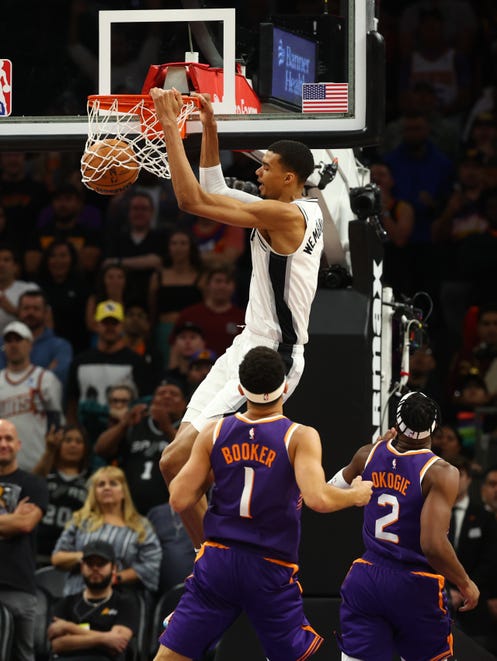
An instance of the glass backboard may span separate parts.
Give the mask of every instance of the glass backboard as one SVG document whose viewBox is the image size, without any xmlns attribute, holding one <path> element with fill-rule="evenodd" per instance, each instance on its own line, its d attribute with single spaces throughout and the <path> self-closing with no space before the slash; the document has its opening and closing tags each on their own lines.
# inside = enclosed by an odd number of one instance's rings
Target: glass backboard
<svg viewBox="0 0 497 661">
<path fill-rule="evenodd" d="M 5 2 L 0 30 L 0 62 L 9 67 L 7 84 L 0 86 L 9 111 L 0 116 L 0 150 L 82 149 L 87 135 L 86 99 L 89 94 L 140 93 L 150 66 L 198 59 L 199 65 L 222 71 L 221 91 L 215 100 L 221 149 L 261 149 L 275 139 L 291 137 L 318 148 L 362 146 L 378 142 L 384 121 L 383 42 L 376 29 L 373 0 L 341 0 L 337 2 L 235 3 L 237 7 L 219 7 L 213 2 L 198 3 L 185 0 L 178 9 L 142 8 L 164 4 L 160 2 L 118 1 L 110 3 L 85 0 L 62 0 L 50 3 L 34 3 L 27 19 L 21 3 Z M 242 70 L 260 104 L 258 113 L 241 100 L 237 81 Z M 202 125 L 194 118 L 188 122 L 187 146 L 198 147 Z"/>
</svg>

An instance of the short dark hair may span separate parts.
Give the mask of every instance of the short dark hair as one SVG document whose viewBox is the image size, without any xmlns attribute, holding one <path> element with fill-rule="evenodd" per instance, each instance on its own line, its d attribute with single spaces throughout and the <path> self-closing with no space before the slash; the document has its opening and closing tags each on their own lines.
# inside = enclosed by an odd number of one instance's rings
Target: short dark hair
<svg viewBox="0 0 497 661">
<path fill-rule="evenodd" d="M 13 260 L 16 264 L 19 264 L 20 262 L 19 256 L 17 252 L 11 245 L 6 243 L 2 243 L 1 245 L 0 243 L 0 252 L 9 252 Z"/>
<path fill-rule="evenodd" d="M 206 282 L 210 282 L 214 275 L 219 275 L 217 274 L 225 275 L 229 281 L 236 281 L 236 272 L 235 268 L 233 264 L 224 262 L 220 262 L 213 265 L 206 270 L 205 277 Z"/>
<path fill-rule="evenodd" d="M 497 472 L 497 464 L 490 465 L 492 466 L 487 467 L 482 476 L 482 483 L 483 485 L 486 481 L 490 473 L 495 472 Z"/>
<path fill-rule="evenodd" d="M 435 425 L 431 433 L 432 435 L 435 428 L 441 424 L 441 418 L 439 406 L 435 401 L 420 392 L 414 392 L 399 404 L 397 411 L 406 427 L 415 432 L 421 432 L 432 428 L 434 421 Z"/>
<path fill-rule="evenodd" d="M 155 209 L 155 203 L 153 197 L 148 192 L 143 190 L 138 189 L 133 191 L 132 191 L 128 199 L 129 205 L 133 199 L 137 197 L 139 197 L 146 198 L 149 202 L 152 209 Z"/>
<path fill-rule="evenodd" d="M 31 289 L 22 293 L 19 298 L 18 306 L 20 306 L 24 298 L 29 297 L 34 297 L 41 298 L 43 301 L 44 307 L 47 307 L 49 305 L 48 300 L 44 292 L 40 289 Z"/>
<path fill-rule="evenodd" d="M 277 351 L 263 346 L 257 346 L 246 353 L 239 367 L 239 377 L 241 385 L 249 391 L 255 394 L 259 394 L 272 392 L 278 388 L 282 383 L 285 377 L 286 372 L 285 365 L 281 356 Z"/>
<path fill-rule="evenodd" d="M 304 143 L 290 140 L 280 140 L 273 143 L 268 147 L 268 151 L 271 151 L 279 155 L 283 165 L 293 171 L 297 176 L 300 182 L 304 183 L 314 170 L 314 159 L 311 151 Z"/>
</svg>

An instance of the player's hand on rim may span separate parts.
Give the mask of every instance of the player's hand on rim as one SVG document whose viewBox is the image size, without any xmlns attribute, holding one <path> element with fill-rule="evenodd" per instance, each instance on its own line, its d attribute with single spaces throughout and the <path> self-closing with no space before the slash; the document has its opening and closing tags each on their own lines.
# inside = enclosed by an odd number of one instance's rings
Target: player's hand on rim
<svg viewBox="0 0 497 661">
<path fill-rule="evenodd" d="M 150 89 L 149 93 L 154 102 L 155 109 L 158 117 L 161 122 L 166 121 L 170 121 L 176 124 L 176 118 L 180 111 L 183 105 L 183 99 L 181 93 L 174 88 L 166 90 L 155 87 Z"/>
<path fill-rule="evenodd" d="M 213 120 L 214 116 L 214 111 L 213 106 L 211 100 L 211 95 L 208 93 L 204 93 L 192 92 L 191 95 L 199 99 L 200 106 L 199 111 L 199 116 L 202 124 L 204 125 L 208 123 Z"/>
</svg>

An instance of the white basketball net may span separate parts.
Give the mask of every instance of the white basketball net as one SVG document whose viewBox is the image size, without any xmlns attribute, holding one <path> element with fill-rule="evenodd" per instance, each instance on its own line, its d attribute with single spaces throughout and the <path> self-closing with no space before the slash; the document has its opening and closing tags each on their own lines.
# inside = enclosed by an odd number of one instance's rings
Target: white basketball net
<svg viewBox="0 0 497 661">
<path fill-rule="evenodd" d="M 88 138 L 85 145 L 84 154 L 95 143 L 109 138 L 120 140 L 124 143 L 125 148 L 119 162 L 120 167 L 136 168 L 136 162 L 126 157 L 127 150 L 131 147 L 141 168 L 161 178 L 171 178 L 163 131 L 154 108 L 148 108 L 142 99 L 131 108 L 124 111 L 119 108 L 119 98 L 115 98 L 105 110 L 101 108 L 100 99 L 95 99 L 87 104 L 88 118 Z M 98 181 L 104 172 L 112 166 L 119 151 L 118 144 L 113 149 L 108 159 L 103 159 L 99 167 L 89 168 L 82 175 L 83 184 L 89 181 Z M 183 129 L 186 120 L 197 107 L 193 101 L 188 100 L 183 106 L 177 118 L 179 132 Z"/>
</svg>

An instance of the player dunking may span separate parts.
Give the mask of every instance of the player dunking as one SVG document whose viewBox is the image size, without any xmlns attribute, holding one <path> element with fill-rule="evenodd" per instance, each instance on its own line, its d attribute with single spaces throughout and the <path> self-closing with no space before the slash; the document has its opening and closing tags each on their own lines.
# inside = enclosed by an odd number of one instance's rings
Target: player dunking
<svg viewBox="0 0 497 661">
<path fill-rule="evenodd" d="M 396 415 L 396 438 L 361 447 L 348 465 L 329 482 L 345 489 L 358 474 L 374 483 L 373 495 L 364 512 L 363 538 L 366 550 L 362 557 L 354 562 L 342 585 L 342 603 L 340 608 L 342 661 L 386 661 L 395 650 L 405 661 L 443 661 L 452 654 L 452 637 L 450 631 L 450 619 L 444 589 L 444 577 L 457 586 L 464 600 L 461 611 L 472 610 L 478 603 L 479 591 L 460 563 L 447 537 L 452 507 L 457 496 L 459 476 L 458 470 L 431 452 L 431 436 L 439 421 L 438 405 L 420 392 L 404 395 L 399 403 Z"/>
<path fill-rule="evenodd" d="M 155 88 L 150 91 L 160 121 L 164 129 L 173 186 L 179 207 L 188 212 L 224 223 L 253 229 L 251 236 L 251 249 L 253 269 L 244 329 L 224 355 L 219 358 L 204 381 L 195 391 L 174 441 L 164 452 L 161 462 L 161 469 L 167 484 L 188 459 L 195 438 L 207 421 L 238 410 L 245 400 L 238 390 L 238 367 L 245 353 L 254 346 L 264 345 L 281 352 L 287 367 L 288 397 L 297 385 L 304 367 L 304 346 L 308 339 L 308 323 L 311 305 L 316 291 L 318 274 L 323 246 L 323 219 L 317 200 L 302 199 L 303 186 L 314 167 L 312 152 L 302 143 L 284 140 L 270 146 L 257 173 L 263 199 L 226 187 L 220 166 L 216 123 L 210 102 L 205 95 L 200 95 L 203 130 L 200 166 L 201 188 L 190 166 L 177 128 L 176 117 L 182 102 L 180 92 Z M 182 513 L 183 521 L 196 547 L 203 541 L 202 520 L 206 505 L 203 500 L 193 510 Z"/>
<path fill-rule="evenodd" d="M 207 649 L 216 643 L 242 610 L 246 612 L 259 636 L 269 661 L 294 661 L 308 659 L 319 647 L 322 640 L 305 618 L 300 587 L 297 578 L 302 500 L 311 508 L 320 512 L 330 512 L 350 506 L 367 504 L 373 484 L 357 476 L 349 490 L 338 489 L 326 483 L 321 462 L 321 444 L 317 430 L 293 422 L 283 415 L 283 395 L 287 388 L 284 363 L 278 352 L 263 346 L 250 349 L 239 367 L 239 388 L 247 400 L 247 411 L 208 423 L 196 439 L 189 460 L 170 485 L 170 506 L 180 512 L 189 507 L 203 495 L 207 479 L 212 469 L 215 484 L 204 524 L 206 540 L 196 560 L 192 575 L 185 581 L 185 592 L 161 636 L 156 661 L 183 661 L 200 658 Z"/>
</svg>

